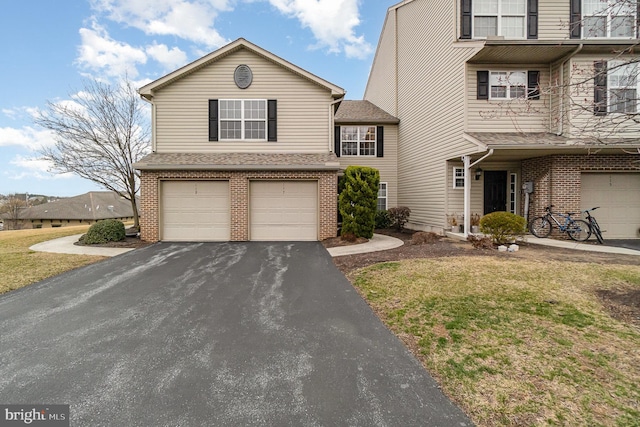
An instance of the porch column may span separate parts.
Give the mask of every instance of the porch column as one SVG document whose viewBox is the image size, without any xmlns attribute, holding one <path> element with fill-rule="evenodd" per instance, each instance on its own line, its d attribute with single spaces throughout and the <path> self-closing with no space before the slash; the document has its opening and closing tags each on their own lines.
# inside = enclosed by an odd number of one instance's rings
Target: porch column
<svg viewBox="0 0 640 427">
<path fill-rule="evenodd" d="M 463 216 L 464 230 L 463 234 L 466 239 L 470 231 L 470 207 L 471 175 L 470 156 L 466 155 L 461 157 L 464 165 L 464 207 Z"/>
</svg>

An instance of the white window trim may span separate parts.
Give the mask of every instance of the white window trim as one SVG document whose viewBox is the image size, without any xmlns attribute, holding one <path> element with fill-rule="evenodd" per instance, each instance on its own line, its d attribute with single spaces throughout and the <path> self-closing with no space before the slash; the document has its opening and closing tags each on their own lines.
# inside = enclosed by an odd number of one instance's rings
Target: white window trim
<svg viewBox="0 0 640 427">
<path fill-rule="evenodd" d="M 379 186 L 377 201 L 382 198 L 384 198 L 385 203 L 385 207 L 384 210 L 388 210 L 389 189 L 388 183 L 386 182 L 379 182 Z M 383 186 L 384 184 L 385 190 L 385 196 L 381 198 L 380 194 L 381 186 Z"/>
<path fill-rule="evenodd" d="M 489 70 L 489 77 L 488 90 L 489 100 L 507 100 L 526 99 L 528 94 L 528 70 Z M 514 87 L 519 85 L 512 85 L 507 81 L 507 96 L 503 98 L 501 97 L 493 97 L 491 88 L 492 74 L 496 73 L 524 73 L 524 96 L 518 97 L 511 97 L 511 87 L 514 86 Z"/>
<path fill-rule="evenodd" d="M 377 157 L 377 130 L 377 126 L 373 125 L 347 125 L 343 126 L 340 126 L 340 157 Z M 342 141 L 342 127 L 354 127 L 358 129 L 358 134 L 357 141 Z M 376 138 L 373 140 L 362 140 L 360 134 L 360 128 L 370 128 L 374 127 L 376 130 L 374 134 Z M 343 142 L 357 142 L 357 154 L 343 154 Z M 374 147 L 373 154 L 361 154 L 361 142 L 373 142 Z"/>
<path fill-rule="evenodd" d="M 475 33 L 476 28 L 475 21 L 476 16 L 483 17 L 491 17 L 496 16 L 497 22 L 497 36 L 502 36 L 502 17 L 524 17 L 523 23 L 522 36 L 514 37 L 510 36 L 509 39 L 512 40 L 526 39 L 527 21 L 527 3 L 525 0 L 525 10 L 524 14 L 502 14 L 502 0 L 498 0 L 498 8 L 497 15 L 480 14 L 476 15 L 476 9 L 477 1 L 472 1 L 472 14 L 471 18 L 472 24 L 472 38 L 474 39 L 483 40 L 487 38 L 483 36 L 476 36 Z"/>
<path fill-rule="evenodd" d="M 618 70 L 625 67 L 615 68 L 625 64 L 625 61 L 610 61 L 606 64 L 608 69 L 607 76 L 606 98 L 607 102 L 607 114 L 617 115 L 636 114 L 640 111 L 640 102 L 639 98 L 640 90 L 640 65 L 636 64 L 630 64 L 627 66 L 636 68 L 635 73 L 636 85 L 624 86 L 619 85 L 615 86 L 611 83 L 612 79 L 612 74 L 611 70 Z M 636 89 L 636 112 L 613 112 L 611 102 L 612 98 L 611 92 L 617 89 Z"/>
<path fill-rule="evenodd" d="M 230 98 L 228 99 L 219 99 L 218 106 L 218 140 L 221 141 L 268 141 L 268 103 L 266 99 L 234 99 Z M 222 119 L 221 117 L 222 101 L 241 101 L 241 119 Z M 265 117 L 264 119 L 245 119 L 245 102 L 249 102 L 251 101 L 258 101 L 264 103 Z M 263 121 L 265 125 L 265 138 L 245 138 L 245 125 L 246 121 L 257 122 Z M 221 123 L 225 121 L 231 122 L 240 120 L 241 124 L 241 138 L 222 138 L 222 128 Z"/>
<path fill-rule="evenodd" d="M 464 167 L 460 167 L 454 166 L 453 169 L 453 176 L 452 174 L 453 180 L 453 189 L 464 189 Z M 458 179 L 462 180 L 462 185 L 460 186 L 457 185 L 457 181 Z M 457 174 L 460 173 L 460 175 Z"/>
<path fill-rule="evenodd" d="M 512 213 L 517 214 L 518 210 L 518 181 L 516 173 L 510 173 L 509 176 L 509 211 Z M 513 209 L 511 208 L 513 204 Z"/>
<path fill-rule="evenodd" d="M 581 39 L 603 39 L 626 40 L 634 39 L 637 31 L 638 21 L 637 13 L 633 15 L 634 23 L 632 29 L 632 36 L 628 37 L 611 37 L 611 29 L 612 25 L 611 22 L 613 17 L 611 11 L 611 6 L 615 7 L 618 2 L 615 0 L 606 1 L 607 5 L 603 11 L 600 11 L 604 13 L 588 15 L 582 12 L 581 21 L 582 22 L 581 29 Z M 585 35 L 585 30 L 584 19 L 591 17 L 606 17 L 606 35 L 601 37 Z M 584 2 L 581 0 L 581 10 L 584 10 Z M 630 15 L 619 15 L 622 16 L 632 16 Z M 606 0 L 601 0 L 603 4 Z"/>
</svg>

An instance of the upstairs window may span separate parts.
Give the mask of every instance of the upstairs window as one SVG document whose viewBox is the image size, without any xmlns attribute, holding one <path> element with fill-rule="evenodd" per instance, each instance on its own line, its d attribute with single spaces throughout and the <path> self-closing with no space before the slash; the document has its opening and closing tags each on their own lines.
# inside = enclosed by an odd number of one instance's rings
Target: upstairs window
<svg viewBox="0 0 640 427">
<path fill-rule="evenodd" d="M 507 38 L 525 38 L 525 29 L 527 13 L 526 0 L 474 0 L 472 5 L 473 15 L 473 38 L 485 38 L 491 36 L 503 36 Z"/>
<path fill-rule="evenodd" d="M 376 156 L 376 142 L 377 130 L 376 126 L 340 126 L 341 142 L 341 147 L 340 152 L 342 156 Z"/>
<path fill-rule="evenodd" d="M 636 13 L 634 9 L 635 3 L 613 0 L 606 1 L 600 0 L 583 0 L 583 38 L 600 38 L 604 37 L 615 38 L 633 38 L 635 33 L 635 23 Z"/>
<path fill-rule="evenodd" d="M 527 90 L 527 76 L 525 71 L 490 71 L 490 76 L 489 80 L 490 86 L 490 99 L 510 99 L 525 98 Z"/>
<path fill-rule="evenodd" d="M 609 64 L 609 71 L 607 75 L 609 113 L 632 114 L 637 112 L 638 96 L 637 97 L 638 89 L 638 64 L 624 64 L 611 61 Z"/>
<path fill-rule="evenodd" d="M 231 100 L 221 99 L 219 102 L 219 110 L 220 140 L 266 140 L 267 118 L 267 100 Z"/>
</svg>

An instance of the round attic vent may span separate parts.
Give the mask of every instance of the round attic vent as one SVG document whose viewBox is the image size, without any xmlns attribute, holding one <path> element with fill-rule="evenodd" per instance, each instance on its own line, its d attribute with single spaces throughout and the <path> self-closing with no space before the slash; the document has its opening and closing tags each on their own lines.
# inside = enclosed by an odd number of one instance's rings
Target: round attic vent
<svg viewBox="0 0 640 427">
<path fill-rule="evenodd" d="M 240 65 L 235 69 L 234 76 L 234 80 L 236 85 L 241 89 L 246 89 L 251 85 L 252 81 L 252 70 L 246 65 Z"/>
</svg>

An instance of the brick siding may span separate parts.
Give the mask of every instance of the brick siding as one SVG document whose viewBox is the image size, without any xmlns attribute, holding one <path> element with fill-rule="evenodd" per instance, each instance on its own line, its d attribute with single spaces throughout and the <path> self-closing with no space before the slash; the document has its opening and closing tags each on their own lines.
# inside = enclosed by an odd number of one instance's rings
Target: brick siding
<svg viewBox="0 0 640 427">
<path fill-rule="evenodd" d="M 522 182 L 533 181 L 535 187 L 530 199 L 529 219 L 544 214 L 544 208 L 549 205 L 555 205 L 554 210 L 562 212 L 575 212 L 581 209 L 581 172 L 619 172 L 640 171 L 640 164 L 636 155 L 556 155 L 522 160 Z"/>
<path fill-rule="evenodd" d="M 229 180 L 231 215 L 231 228 L 230 233 L 232 241 L 249 241 L 249 184 L 251 180 L 314 180 L 318 182 L 319 202 L 319 209 L 318 218 L 319 224 L 318 235 L 319 241 L 337 235 L 337 171 L 152 171 L 144 170 L 141 176 L 141 192 L 140 215 L 141 239 L 150 242 L 156 242 L 160 240 L 160 211 L 159 200 L 160 182 L 164 180 Z"/>
</svg>

